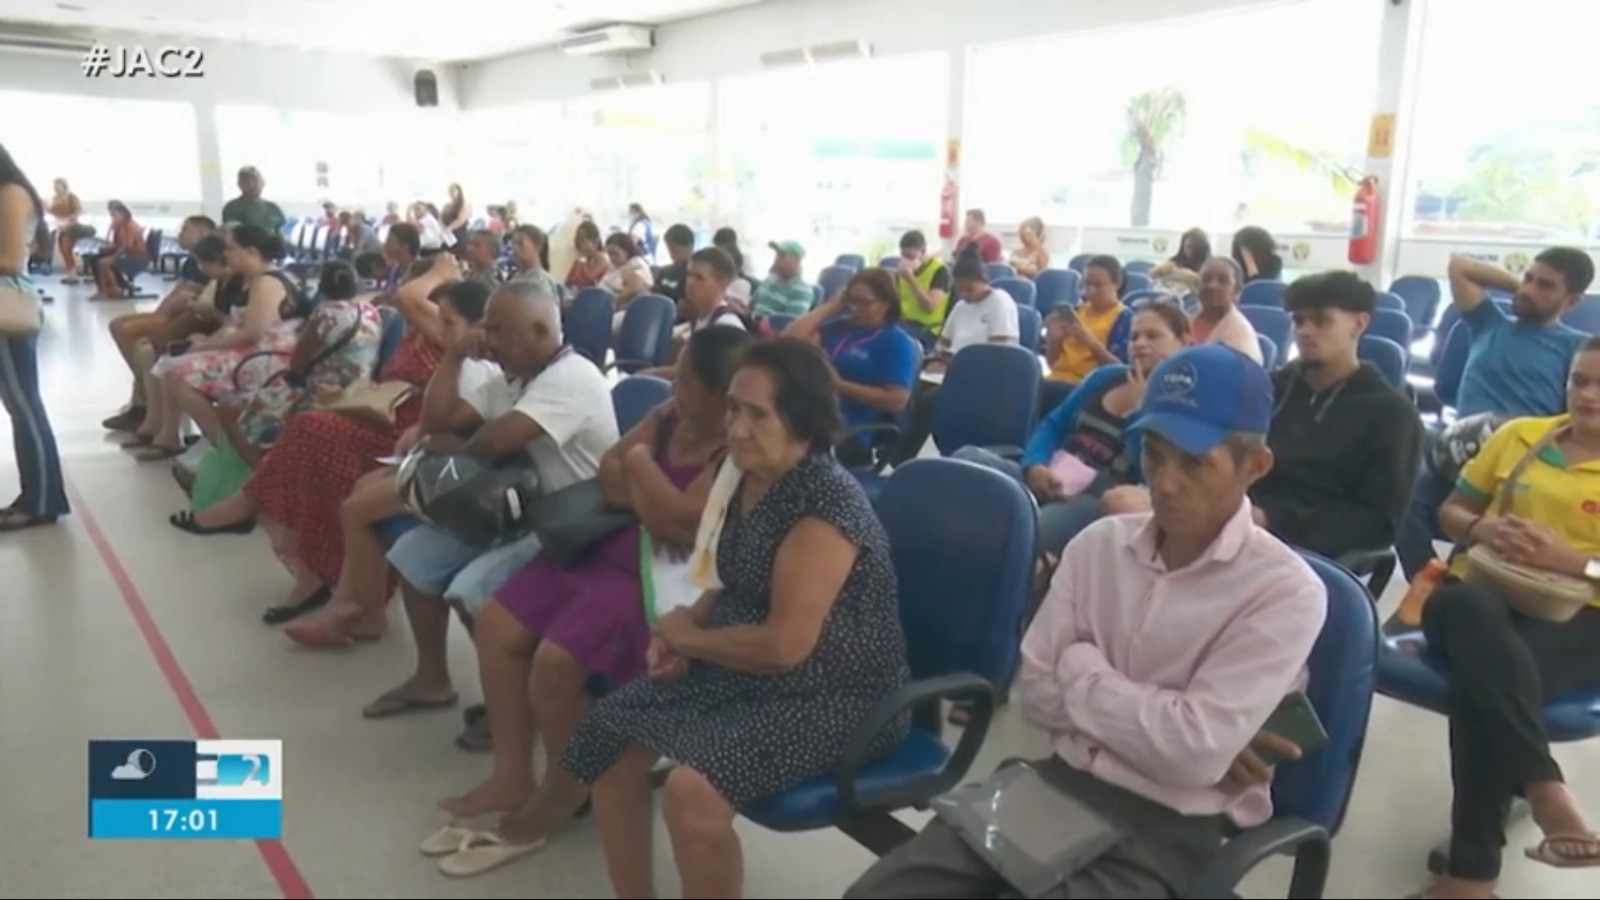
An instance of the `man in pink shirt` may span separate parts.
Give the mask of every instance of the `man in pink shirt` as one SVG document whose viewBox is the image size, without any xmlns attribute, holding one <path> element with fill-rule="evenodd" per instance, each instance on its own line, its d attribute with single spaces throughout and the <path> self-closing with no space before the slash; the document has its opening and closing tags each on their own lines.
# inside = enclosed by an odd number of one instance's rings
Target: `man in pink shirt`
<svg viewBox="0 0 1600 900">
<path fill-rule="evenodd" d="M 1282 700 L 1306 684 L 1306 664 L 1326 616 L 1326 588 L 1297 554 L 1253 522 L 1247 491 L 1273 464 L 1266 442 L 1274 392 L 1264 369 L 1223 345 L 1203 345 L 1177 353 L 1155 368 L 1135 427 L 1143 432 L 1143 470 L 1150 485 L 1153 512 L 1103 518 L 1068 544 L 1045 601 L 1023 640 L 1018 690 L 1025 716 L 1048 734 L 1055 754 L 1032 764 L 1049 785 L 1113 823 L 1122 835 L 1045 897 L 1148 898 L 1180 896 L 1232 827 L 1251 828 L 1271 818 L 1269 758 L 1298 758 L 1299 748 L 1262 728 Z M 846 898 L 966 898 L 1014 895 L 1004 880 L 956 830 L 937 817 L 920 835 L 881 859 L 845 894 Z"/>
</svg>

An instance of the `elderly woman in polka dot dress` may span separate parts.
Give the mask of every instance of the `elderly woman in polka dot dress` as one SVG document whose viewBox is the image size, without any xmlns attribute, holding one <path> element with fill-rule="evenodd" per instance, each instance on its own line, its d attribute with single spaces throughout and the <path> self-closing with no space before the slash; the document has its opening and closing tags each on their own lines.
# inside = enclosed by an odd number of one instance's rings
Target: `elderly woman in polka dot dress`
<svg viewBox="0 0 1600 900">
<path fill-rule="evenodd" d="M 650 649 L 650 674 L 603 698 L 569 743 L 564 762 L 575 775 L 590 785 L 611 881 L 618 897 L 653 897 L 651 768 L 663 756 L 678 763 L 665 784 L 663 809 L 680 869 L 683 897 L 742 897 L 743 862 L 733 820 L 739 808 L 833 769 L 845 744 L 872 708 L 909 679 L 888 538 L 857 483 L 829 453 L 840 423 L 833 371 L 820 350 L 807 342 L 780 340 L 752 345 L 730 384 L 727 436 L 730 459 L 744 475 L 729 504 L 716 555 L 720 591 L 707 592 L 694 606 L 670 611 L 658 621 Z M 902 717 L 878 736 L 875 750 L 886 754 L 904 737 L 910 723 Z"/>
</svg>

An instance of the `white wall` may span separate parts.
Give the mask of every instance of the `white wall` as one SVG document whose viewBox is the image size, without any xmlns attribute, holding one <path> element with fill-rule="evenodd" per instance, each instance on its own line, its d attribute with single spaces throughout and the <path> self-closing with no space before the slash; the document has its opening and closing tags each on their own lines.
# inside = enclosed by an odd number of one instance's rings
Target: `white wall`
<svg viewBox="0 0 1600 900">
<path fill-rule="evenodd" d="M 890 0 L 772 0 L 766 3 L 660 27 L 655 50 L 622 59 L 603 57 L 569 57 L 556 50 L 543 50 L 459 68 L 460 97 L 464 109 L 503 106 L 534 99 L 559 99 L 590 93 L 592 79 L 631 71 L 658 71 L 669 81 L 705 80 L 761 70 L 762 53 L 857 38 L 873 45 L 876 56 L 962 48 L 966 46 L 1247 7 L 1277 5 L 1284 0 L 1014 0 L 1001 4 L 964 0 L 928 0 L 910 5 Z M 1068 61 L 1063 61 L 1062 77 L 1071 77 Z"/>
<path fill-rule="evenodd" d="M 186 44 L 204 50 L 202 77 L 185 79 L 85 77 L 75 56 L 0 51 L 0 90 L 68 94 L 103 98 L 190 102 L 195 106 L 195 135 L 178 138 L 194 141 L 199 149 L 203 212 L 219 216 L 222 204 L 235 193 L 232 173 L 221 170 L 214 109 L 221 104 L 261 105 L 294 110 L 397 112 L 411 110 L 436 116 L 451 116 L 458 108 L 455 71 L 433 67 L 439 79 L 440 108 L 433 110 L 417 110 L 412 79 L 418 67 L 412 63 L 354 56 L 257 47 L 209 40 Z M 176 220 L 192 212 L 192 200 L 175 199 L 134 204 L 134 212 L 145 224 L 170 226 Z M 177 42 L 131 36 L 126 39 L 106 39 L 107 46 L 160 48 Z M 110 140 L 162 140 L 165 136 L 153 131 L 146 134 L 117 135 Z M 91 123 L 78 123 L 86 142 L 101 139 Z M 93 207 L 109 198 L 83 198 Z M 307 209 L 285 209 L 291 215 L 311 212 Z M 27 127 L 55 127 L 39 121 Z"/>
<path fill-rule="evenodd" d="M 251 47 L 214 41 L 192 43 L 204 51 L 203 77 L 177 80 L 145 78 L 85 78 L 76 57 L 0 51 L 0 89 L 154 100 L 189 100 L 199 103 L 260 103 L 287 108 L 341 110 L 414 107 L 411 65 L 397 62 L 328 54 Z M 454 102 L 453 79 L 441 77 L 441 102 Z M 146 38 L 108 44 L 162 46 L 164 42 Z"/>
</svg>

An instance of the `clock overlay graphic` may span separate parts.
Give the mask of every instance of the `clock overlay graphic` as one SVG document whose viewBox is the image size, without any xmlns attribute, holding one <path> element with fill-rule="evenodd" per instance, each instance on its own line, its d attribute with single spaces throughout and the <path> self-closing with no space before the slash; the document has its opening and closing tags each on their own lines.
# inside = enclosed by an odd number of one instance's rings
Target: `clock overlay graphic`
<svg viewBox="0 0 1600 900">
<path fill-rule="evenodd" d="M 94 839 L 242 840 L 282 838 L 283 743 L 278 740 L 92 740 L 88 749 L 89 836 Z"/>
</svg>

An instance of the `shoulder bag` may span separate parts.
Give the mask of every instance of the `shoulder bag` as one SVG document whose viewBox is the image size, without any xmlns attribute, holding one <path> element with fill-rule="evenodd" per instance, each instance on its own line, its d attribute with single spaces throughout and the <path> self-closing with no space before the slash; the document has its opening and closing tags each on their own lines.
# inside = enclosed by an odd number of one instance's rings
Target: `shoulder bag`
<svg viewBox="0 0 1600 900">
<path fill-rule="evenodd" d="M 1478 543 L 1467 550 L 1468 566 L 1465 580 L 1486 587 L 1518 612 L 1531 618 L 1559 624 L 1571 619 L 1595 598 L 1594 587 L 1589 581 L 1507 561 L 1486 544 Z M 1564 426 L 1552 429 L 1529 449 L 1507 475 L 1498 488 L 1498 515 L 1509 515 L 1516 487 L 1529 465 L 1566 430 Z"/>
<path fill-rule="evenodd" d="M 17 287 L 0 281 L 0 337 L 26 337 L 38 333 L 42 326 L 42 315 L 38 293 L 26 287 Z"/>
</svg>

